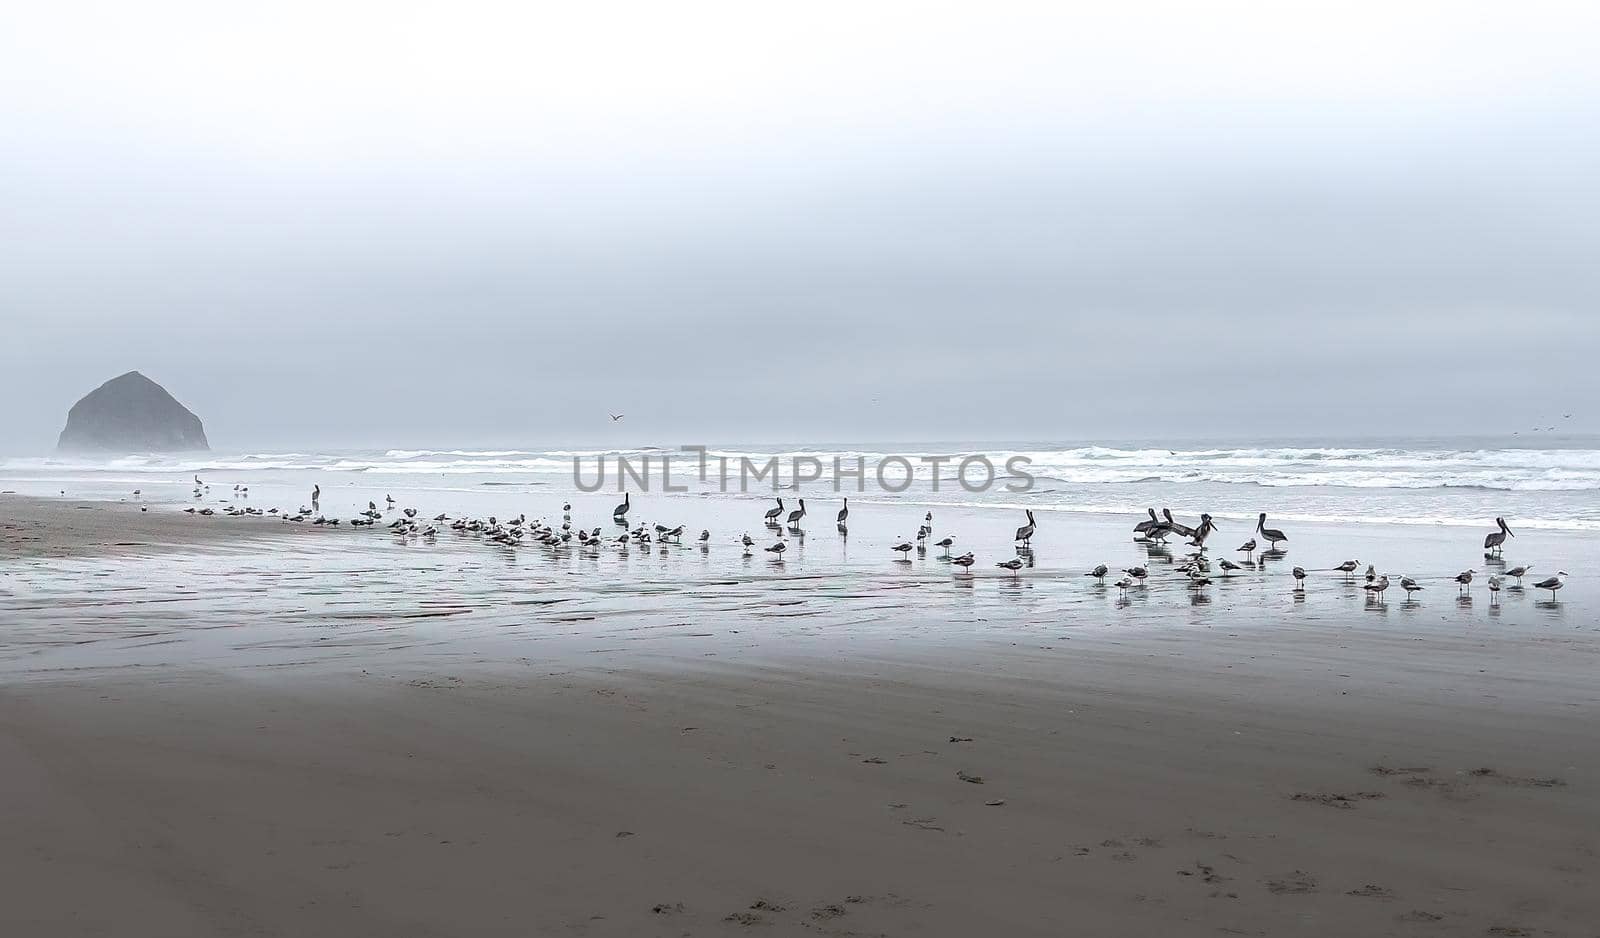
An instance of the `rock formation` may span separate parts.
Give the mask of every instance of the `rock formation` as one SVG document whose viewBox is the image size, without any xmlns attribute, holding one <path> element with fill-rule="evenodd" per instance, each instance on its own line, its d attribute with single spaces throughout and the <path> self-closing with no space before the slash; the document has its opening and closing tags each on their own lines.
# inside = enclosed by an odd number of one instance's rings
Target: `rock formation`
<svg viewBox="0 0 1600 938">
<path fill-rule="evenodd" d="M 166 390 L 137 371 L 131 371 L 105 383 L 81 399 L 70 409 L 65 427 L 58 440 L 58 450 L 80 452 L 110 452 L 133 453 L 209 450 L 201 420 L 169 394 Z"/>
</svg>

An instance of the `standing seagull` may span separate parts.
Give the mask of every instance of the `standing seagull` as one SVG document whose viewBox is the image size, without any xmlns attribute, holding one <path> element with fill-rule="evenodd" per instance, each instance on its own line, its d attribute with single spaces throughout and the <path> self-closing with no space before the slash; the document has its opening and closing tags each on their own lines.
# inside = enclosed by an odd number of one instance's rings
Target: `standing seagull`
<svg viewBox="0 0 1600 938">
<path fill-rule="evenodd" d="M 1389 585 L 1389 578 L 1386 574 L 1376 578 L 1374 581 L 1365 584 L 1363 588 L 1367 591 L 1368 595 L 1375 598 L 1381 603 L 1383 595 Z"/>
<path fill-rule="evenodd" d="M 1103 563 L 1097 565 L 1085 575 L 1095 578 L 1103 583 L 1104 577 L 1108 574 L 1109 568 Z"/>
<path fill-rule="evenodd" d="M 1281 530 L 1266 527 L 1267 514 L 1263 512 L 1259 514 L 1257 531 L 1269 544 L 1269 548 L 1275 550 L 1278 543 L 1287 542 L 1288 538 Z"/>
<path fill-rule="evenodd" d="M 1549 590 L 1551 594 L 1551 600 L 1554 601 L 1556 591 L 1564 587 L 1564 578 L 1570 575 L 1565 571 L 1559 571 L 1556 575 L 1534 584 L 1535 589 Z"/>
<path fill-rule="evenodd" d="M 1351 579 L 1355 570 L 1359 567 L 1359 560 L 1348 560 L 1332 569 L 1336 572 L 1340 572 L 1344 574 L 1347 581 Z"/>
<path fill-rule="evenodd" d="M 1499 594 L 1502 587 L 1502 579 L 1498 576 L 1490 576 L 1487 581 L 1487 586 L 1491 596 L 1491 605 L 1499 602 Z"/>
<path fill-rule="evenodd" d="M 1505 571 L 1505 575 L 1516 579 L 1518 588 L 1521 587 L 1523 578 L 1528 572 L 1532 570 L 1533 565 L 1529 564 L 1515 567 L 1509 570 Z"/>
<path fill-rule="evenodd" d="M 1508 536 L 1515 536 L 1510 530 L 1502 516 L 1495 519 L 1498 530 L 1489 533 L 1484 539 L 1484 549 L 1493 553 L 1503 553 L 1503 546 Z"/>
<path fill-rule="evenodd" d="M 1247 554 L 1247 560 L 1257 547 L 1256 539 L 1252 538 L 1248 540 L 1237 549 L 1238 552 L 1243 552 Z"/>
<path fill-rule="evenodd" d="M 1461 592 L 1466 592 L 1473 580 L 1474 574 L 1474 570 L 1468 570 L 1457 574 L 1453 581 L 1458 583 Z"/>
<path fill-rule="evenodd" d="M 1023 565 L 1023 560 L 1020 558 L 1013 558 L 996 564 L 997 567 L 1009 570 L 1018 576 L 1018 572 Z"/>
<path fill-rule="evenodd" d="M 975 560 L 973 552 L 968 552 L 952 559 L 951 563 L 969 571 Z"/>
<path fill-rule="evenodd" d="M 1295 591 L 1299 592 L 1303 591 L 1303 585 L 1306 575 L 1306 571 L 1301 566 L 1294 566 L 1291 572 L 1296 581 Z"/>
<path fill-rule="evenodd" d="M 1028 521 L 1027 525 L 1017 528 L 1013 541 L 1022 541 L 1025 547 L 1031 546 L 1031 538 L 1035 532 L 1036 528 L 1035 520 L 1031 510 L 1025 510 Z"/>
<path fill-rule="evenodd" d="M 1416 592 L 1423 590 L 1423 587 L 1415 580 L 1408 576 L 1402 576 L 1400 583 L 1403 589 L 1409 597 Z"/>
</svg>

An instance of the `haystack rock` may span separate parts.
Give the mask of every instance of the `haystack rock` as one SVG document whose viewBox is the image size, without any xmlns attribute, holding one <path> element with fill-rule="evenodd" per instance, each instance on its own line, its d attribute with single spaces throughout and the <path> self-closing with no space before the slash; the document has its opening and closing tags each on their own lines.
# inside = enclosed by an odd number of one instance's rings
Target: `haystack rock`
<svg viewBox="0 0 1600 938">
<path fill-rule="evenodd" d="M 131 371 L 105 383 L 80 400 L 70 409 L 66 425 L 58 440 L 58 450 L 133 453 L 171 452 L 209 450 L 201 420 L 158 384 L 136 371 Z"/>
</svg>

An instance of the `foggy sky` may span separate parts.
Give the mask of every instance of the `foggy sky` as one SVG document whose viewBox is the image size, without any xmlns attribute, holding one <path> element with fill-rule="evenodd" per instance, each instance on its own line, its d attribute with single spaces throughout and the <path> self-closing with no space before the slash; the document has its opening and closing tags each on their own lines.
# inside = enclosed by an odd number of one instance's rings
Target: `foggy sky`
<svg viewBox="0 0 1600 938">
<path fill-rule="evenodd" d="M 106 379 L 137 367 L 201 415 L 214 447 L 1116 438 L 1504 432 L 1576 410 L 1566 429 L 1599 431 L 1600 354 L 1600 18 L 1590 4 L 1345 4 L 1083 4 L 807 4 L 786 9 L 753 4 L 441 5 L 402 14 L 391 4 L 323 3 L 232 10 L 209 4 L 14 4 L 0 16 L 0 453 L 47 451 L 74 401 Z"/>
</svg>

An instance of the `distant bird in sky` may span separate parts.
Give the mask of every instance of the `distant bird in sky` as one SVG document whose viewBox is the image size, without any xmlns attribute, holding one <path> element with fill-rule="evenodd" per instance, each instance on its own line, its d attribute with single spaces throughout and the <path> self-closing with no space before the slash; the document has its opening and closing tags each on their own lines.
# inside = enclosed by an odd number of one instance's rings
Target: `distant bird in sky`
<svg viewBox="0 0 1600 938">
<path fill-rule="evenodd" d="M 610 414 L 608 413 L 609 417 L 612 422 L 617 422 L 621 420 L 626 414 Z"/>
</svg>

